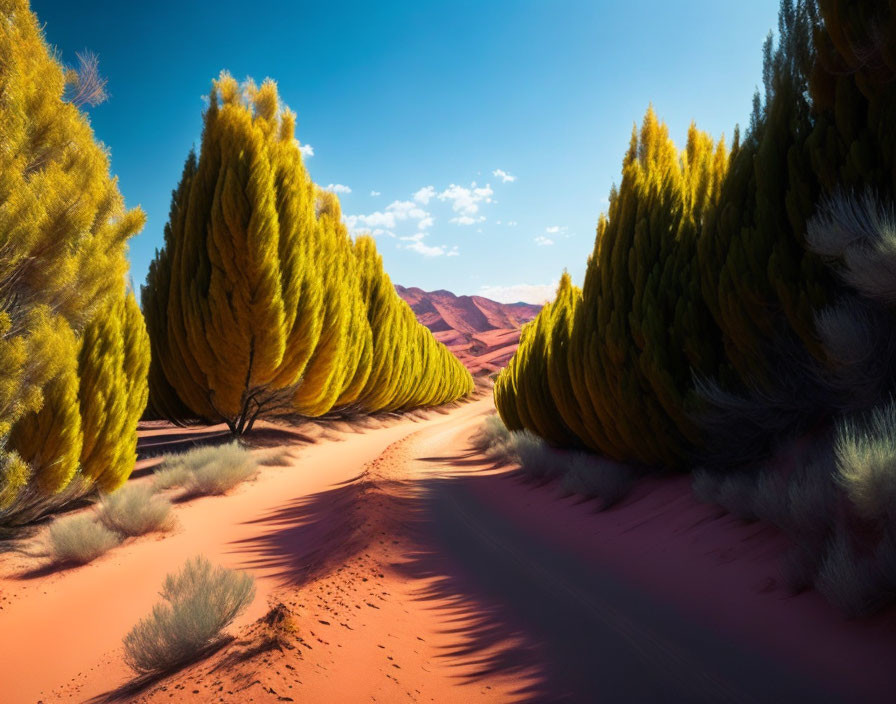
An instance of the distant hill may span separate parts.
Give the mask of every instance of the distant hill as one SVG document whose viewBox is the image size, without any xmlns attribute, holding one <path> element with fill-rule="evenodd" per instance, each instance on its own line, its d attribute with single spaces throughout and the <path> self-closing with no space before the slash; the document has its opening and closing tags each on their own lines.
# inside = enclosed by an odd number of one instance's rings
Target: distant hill
<svg viewBox="0 0 896 704">
<path fill-rule="evenodd" d="M 396 291 L 413 309 L 419 321 L 432 331 L 437 339 L 445 344 L 467 367 L 473 374 L 487 374 L 500 370 L 514 353 L 518 345 L 521 326 L 535 318 L 542 306 L 519 302 L 510 304 L 501 303 L 479 296 L 457 296 L 450 291 L 442 290 L 427 292 L 415 287 L 407 288 L 396 285 Z"/>
</svg>

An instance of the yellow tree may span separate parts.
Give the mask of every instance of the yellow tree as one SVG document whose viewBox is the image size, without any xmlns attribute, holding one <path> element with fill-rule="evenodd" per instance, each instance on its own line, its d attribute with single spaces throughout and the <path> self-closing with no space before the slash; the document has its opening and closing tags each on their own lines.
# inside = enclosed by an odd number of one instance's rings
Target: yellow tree
<svg viewBox="0 0 896 704">
<path fill-rule="evenodd" d="M 24 414 L 13 427 L 8 444 L 27 464 L 29 485 L 16 499 L 15 510 L 5 517 L 6 522 L 20 522 L 37 516 L 57 504 L 80 496 L 95 487 L 107 492 L 117 488 L 131 473 L 136 458 L 137 424 L 146 404 L 149 345 L 143 319 L 132 293 L 126 292 L 122 284 L 118 293 L 105 301 L 87 324 L 80 339 L 68 343 L 80 353 L 67 358 L 63 371 L 46 384 L 41 409 Z M 69 490 L 60 499 L 54 498 L 65 490 Z"/>
<path fill-rule="evenodd" d="M 680 152 L 669 138 L 668 131 L 649 108 L 640 130 L 635 129 L 624 161 L 621 185 L 611 193 L 609 215 L 599 219 L 594 250 L 589 260 L 581 294 L 564 275 L 555 300 L 524 331 L 518 351 L 496 385 L 496 406 L 510 429 L 527 428 L 557 445 L 582 445 L 617 459 L 677 467 L 698 439 L 686 408 L 694 370 L 710 374 L 718 363 L 718 332 L 701 296 L 699 272 L 695 266 L 697 235 L 705 212 L 714 204 L 727 168 L 727 152 L 722 142 L 717 143 L 691 125 L 686 149 Z"/>
<path fill-rule="evenodd" d="M 136 457 L 137 424 L 146 406 L 148 391 L 147 377 L 150 351 L 144 320 L 132 292 L 109 299 L 87 327 L 82 338 L 79 360 L 79 405 L 83 443 L 80 455 L 80 470 L 84 481 L 106 492 L 114 490 L 126 480 L 132 471 Z"/>
<path fill-rule="evenodd" d="M 125 255 L 126 241 L 139 230 L 145 217 L 139 209 L 126 211 L 115 180 L 110 176 L 107 152 L 95 139 L 86 116 L 67 98 L 66 89 L 79 77 L 61 66 L 45 42 L 38 23 L 25 0 L 0 0 L 0 267 L 0 463 L 0 505 L 8 504 L 28 480 L 29 470 L 22 458 L 9 450 L 7 438 L 17 419 L 42 407 L 45 386 L 61 373 L 66 379 L 47 391 L 47 395 L 70 395 L 73 359 L 77 356 L 77 336 L 102 301 L 120 286 L 127 267 Z"/>
<path fill-rule="evenodd" d="M 318 231 L 314 242 L 315 246 L 314 258 L 316 269 L 327 274 L 321 283 L 324 298 L 322 329 L 317 345 L 306 367 L 302 383 L 297 390 L 293 400 L 294 407 L 299 414 L 314 417 L 328 412 L 336 405 L 344 405 L 352 400 L 350 396 L 343 400 L 343 394 L 353 382 L 359 385 L 355 377 L 360 363 L 369 366 L 369 357 L 364 354 L 363 344 L 369 343 L 369 327 L 364 320 L 360 330 L 355 330 L 352 326 L 362 322 L 363 304 L 359 285 L 355 279 L 356 269 L 349 234 L 342 220 L 338 199 L 332 193 L 320 192 L 318 196 Z"/>
<path fill-rule="evenodd" d="M 587 391 L 579 394 L 582 405 L 560 411 L 572 426 L 576 416 L 588 420 L 586 445 L 617 459 L 678 466 L 697 438 L 684 404 L 692 383 L 692 371 L 714 372 L 718 334 L 701 296 L 699 273 L 695 265 L 697 234 L 705 212 L 714 205 L 727 168 L 726 148 L 691 126 L 685 151 L 678 152 L 665 127 L 650 108 L 639 131 L 633 132 L 631 144 L 624 161 L 622 182 L 612 195 L 608 218 L 601 219 L 569 345 L 568 363 L 571 384 Z"/>
<path fill-rule="evenodd" d="M 384 269 L 374 241 L 370 236 L 361 236 L 355 242 L 353 250 L 357 261 L 361 294 L 365 305 L 367 318 L 372 334 L 372 356 L 370 373 L 357 399 L 358 406 L 366 412 L 401 410 L 421 406 L 433 406 L 462 398 L 471 392 L 473 387 L 472 377 L 459 361 L 418 322 L 412 310 L 398 295 Z"/>
<path fill-rule="evenodd" d="M 316 191 L 304 168 L 294 135 L 295 117 L 280 107 L 274 82 L 240 85 L 224 72 L 214 83 L 204 121 L 201 154 L 188 158 L 179 188 L 175 190 L 163 250 L 157 254 L 142 294 L 156 364 L 150 377 L 152 408 L 167 415 L 188 411 L 193 418 L 226 422 L 234 434 L 242 434 L 262 415 L 291 412 L 293 399 L 320 338 L 324 319 L 322 273 L 318 269 L 318 223 L 314 212 Z"/>
<path fill-rule="evenodd" d="M 562 446 L 573 446 L 580 443 L 561 415 L 553 394 L 559 386 L 551 384 L 551 377 L 558 374 L 551 369 L 566 369 L 566 351 L 564 347 L 554 348 L 554 333 L 565 333 L 565 319 L 561 321 L 561 316 L 568 316 L 568 307 L 580 294 L 567 273 L 563 273 L 554 302 L 545 305 L 533 321 L 523 327 L 519 347 L 510 362 L 497 379 L 494 392 L 496 406 L 507 427 L 512 430 L 530 429 L 552 444 Z M 557 351 L 563 355 L 558 366 L 553 356 Z"/>
<path fill-rule="evenodd" d="M 445 390 L 421 392 L 445 381 L 451 400 L 473 384 L 458 362 L 431 366 L 435 379 L 423 379 L 423 361 L 440 347 L 427 331 L 422 335 L 411 310 L 396 297 L 371 240 L 351 241 L 335 195 L 317 190 L 306 172 L 294 134 L 295 116 L 280 107 L 274 82 L 240 85 L 224 72 L 213 84 L 198 158 L 190 156 L 173 197 L 164 246 L 152 264 L 142 298 L 153 350 L 150 399 L 152 412 L 182 423 L 194 419 L 226 422 L 235 435 L 248 431 L 258 417 L 358 412 L 429 404 Z"/>
</svg>

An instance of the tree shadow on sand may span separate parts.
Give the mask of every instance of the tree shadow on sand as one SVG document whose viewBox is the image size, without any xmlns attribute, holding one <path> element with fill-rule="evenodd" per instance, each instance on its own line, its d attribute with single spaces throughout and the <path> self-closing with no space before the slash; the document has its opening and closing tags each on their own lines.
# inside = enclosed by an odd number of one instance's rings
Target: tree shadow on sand
<svg viewBox="0 0 896 704">
<path fill-rule="evenodd" d="M 566 700 L 569 689 L 565 668 L 552 668 L 552 658 L 540 638 L 527 629 L 515 605 L 478 574 L 477 563 L 468 564 L 455 548 L 446 551 L 442 539 L 445 531 L 453 532 L 453 522 L 440 527 L 440 497 L 449 495 L 455 482 L 479 481 L 474 477 L 434 476 L 411 482 L 377 479 L 375 475 L 362 474 L 349 481 L 288 504 L 253 522 L 266 529 L 260 535 L 234 544 L 234 552 L 244 554 L 243 567 L 271 571 L 284 586 L 297 587 L 356 563 L 378 542 L 390 547 L 388 564 L 382 566 L 420 584 L 413 597 L 437 611 L 449 644 L 441 648 L 438 657 L 457 669 L 461 683 L 489 683 L 497 674 L 517 681 L 513 702 Z M 492 462 L 474 459 L 475 451 L 453 459 L 466 468 L 494 466 Z"/>
</svg>

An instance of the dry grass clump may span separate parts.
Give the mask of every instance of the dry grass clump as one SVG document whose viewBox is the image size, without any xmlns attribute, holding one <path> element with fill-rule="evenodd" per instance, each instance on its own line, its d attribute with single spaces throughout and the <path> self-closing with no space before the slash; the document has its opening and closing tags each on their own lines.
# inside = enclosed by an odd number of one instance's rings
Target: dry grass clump
<svg viewBox="0 0 896 704">
<path fill-rule="evenodd" d="M 630 467 L 590 454 L 552 448 L 539 437 L 527 430 L 510 432 L 497 415 L 491 415 L 485 419 L 473 439 L 474 445 L 490 459 L 503 464 L 518 464 L 525 474 L 540 480 L 560 479 L 564 491 L 584 496 L 590 499 L 599 499 L 603 509 L 611 506 L 628 494 L 635 480 L 635 473 Z"/>
<path fill-rule="evenodd" d="M 525 473 L 536 478 L 552 478 L 558 475 L 562 468 L 558 462 L 557 452 L 553 450 L 539 437 L 528 430 L 508 431 L 498 416 L 489 416 L 478 434 L 474 438 L 474 444 L 490 459 L 501 464 L 518 464 Z"/>
<path fill-rule="evenodd" d="M 76 515 L 56 519 L 50 526 L 48 534 L 48 547 L 50 556 L 54 563 L 77 565 L 89 563 L 121 542 L 121 537 L 88 515 Z"/>
<path fill-rule="evenodd" d="M 617 503 L 629 493 L 635 481 L 635 472 L 628 466 L 586 453 L 577 452 L 570 454 L 566 462 L 566 471 L 562 478 L 562 486 L 565 491 L 601 501 L 601 507 L 605 509 Z"/>
<path fill-rule="evenodd" d="M 521 469 L 527 474 L 537 479 L 552 479 L 561 477 L 566 471 L 567 458 L 563 452 L 555 450 L 546 444 L 541 438 L 526 430 L 512 433 L 509 445 L 512 452 L 518 459 Z"/>
<path fill-rule="evenodd" d="M 164 491 L 173 488 L 183 487 L 187 482 L 190 475 L 190 470 L 186 465 L 180 464 L 166 465 L 164 461 L 153 474 L 152 484 L 154 491 Z"/>
<path fill-rule="evenodd" d="M 473 439 L 475 445 L 481 449 L 486 449 L 497 443 L 506 441 L 510 437 L 510 432 L 506 427 L 498 414 L 492 414 L 485 418 Z"/>
<path fill-rule="evenodd" d="M 896 515 L 896 403 L 891 402 L 884 406 L 874 409 L 868 423 L 862 424 L 847 421 L 840 426 L 835 443 L 839 480 L 859 515 L 870 520 L 885 522 Z"/>
<path fill-rule="evenodd" d="M 294 458 L 292 452 L 288 449 L 275 449 L 275 450 L 261 454 L 257 460 L 259 465 L 264 466 L 269 466 L 280 467 L 289 465 Z"/>
<path fill-rule="evenodd" d="M 478 430 L 472 438 L 473 445 L 482 452 L 487 458 L 501 464 L 509 464 L 519 462 L 519 458 L 516 452 L 514 434 L 508 430 L 497 413 L 486 417 Z"/>
<path fill-rule="evenodd" d="M 161 594 L 163 601 L 154 606 L 151 614 L 139 622 L 124 638 L 125 660 L 132 669 L 141 674 L 171 671 L 178 666 L 188 662 L 221 639 L 223 630 L 251 603 L 255 592 L 254 579 L 247 573 L 214 566 L 202 556 L 186 562 L 179 572 L 167 575 Z"/>
<path fill-rule="evenodd" d="M 793 593 L 814 587 L 831 603 L 850 617 L 862 616 L 878 611 L 896 598 L 896 534 L 891 517 L 896 515 L 896 411 L 891 405 L 873 413 L 869 423 L 861 426 L 851 421 L 841 422 L 832 439 L 827 436 L 818 438 L 811 454 L 803 459 L 792 472 L 786 475 L 771 469 L 727 475 L 700 470 L 694 473 L 693 491 L 701 501 L 718 504 L 733 514 L 749 520 L 758 519 L 775 524 L 791 539 L 792 545 L 782 564 L 783 581 Z"/>
<path fill-rule="evenodd" d="M 184 496 L 218 495 L 223 494 L 255 475 L 259 465 L 258 461 L 252 453 L 236 443 L 226 445 L 197 448 L 182 454 L 166 457 L 154 476 L 154 488 L 159 491 L 177 487 L 184 489 Z"/>
<path fill-rule="evenodd" d="M 877 611 L 892 595 L 892 590 L 883 583 L 882 576 L 872 556 L 865 556 L 857 553 L 847 532 L 841 528 L 829 542 L 817 570 L 815 585 L 819 592 L 848 616 L 853 618 Z"/>
<path fill-rule="evenodd" d="M 154 493 L 153 488 L 146 485 L 132 485 L 124 486 L 112 493 L 104 496 L 100 499 L 99 520 L 104 526 L 125 536 L 137 536 L 152 532 L 169 530 L 173 526 L 172 506 L 169 500 Z"/>
</svg>

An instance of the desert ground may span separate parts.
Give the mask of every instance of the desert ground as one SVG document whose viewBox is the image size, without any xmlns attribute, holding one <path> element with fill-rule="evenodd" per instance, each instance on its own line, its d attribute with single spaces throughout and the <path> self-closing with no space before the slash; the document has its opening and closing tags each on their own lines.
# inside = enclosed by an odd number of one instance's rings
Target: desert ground
<svg viewBox="0 0 896 704">
<path fill-rule="evenodd" d="M 176 506 L 177 526 L 171 533 L 137 538 L 84 567 L 54 572 L 38 555 L 40 534 L 2 555 L 0 629 L 19 636 L 1 640 L 0 665 L 5 702 L 208 701 L 231 702 L 431 701 L 703 701 L 707 702 L 836 701 L 887 701 L 896 677 L 889 666 L 896 654 L 893 618 L 860 623 L 847 621 L 814 593 L 789 597 L 776 582 L 782 540 L 770 528 L 746 524 L 692 499 L 687 478 L 649 479 L 617 507 L 598 513 L 593 505 L 521 477 L 514 467 L 497 467 L 475 451 L 471 439 L 493 406 L 488 393 L 476 400 L 446 409 L 393 418 L 286 429 L 268 425 L 255 432 L 254 444 L 273 463 L 228 496 L 199 498 Z M 232 637 L 216 651 L 166 678 L 136 679 L 122 659 L 121 637 L 152 608 L 164 576 L 196 553 L 256 576 L 256 600 L 230 629 Z M 200 442 L 221 442 L 222 428 L 184 430 L 149 422 L 141 429 L 141 460 L 131 482 L 146 481 L 161 454 Z"/>
</svg>

